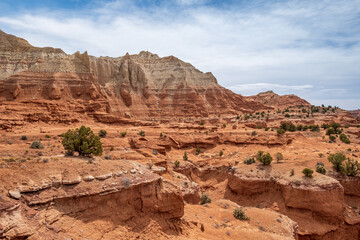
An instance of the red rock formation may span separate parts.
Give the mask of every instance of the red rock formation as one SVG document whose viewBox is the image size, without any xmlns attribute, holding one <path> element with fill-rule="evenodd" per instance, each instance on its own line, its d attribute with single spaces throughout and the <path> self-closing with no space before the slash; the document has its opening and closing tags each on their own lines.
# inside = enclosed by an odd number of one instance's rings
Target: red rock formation
<svg viewBox="0 0 360 240">
<path fill-rule="evenodd" d="M 311 106 L 311 104 L 305 100 L 295 95 L 279 95 L 275 93 L 272 91 L 268 91 L 266 92 L 262 92 L 256 95 L 247 97 L 247 98 L 263 104 L 269 106 L 277 108 L 285 108 L 291 106 L 302 106 L 300 105 L 307 106 Z"/>
<path fill-rule="evenodd" d="M 77 108 L 82 108 L 84 113 L 92 113 L 86 117 L 94 117 L 99 121 L 107 122 L 121 120 L 122 117 L 134 117 L 146 119 L 170 117 L 207 116 L 211 115 L 228 114 L 234 115 L 240 112 L 250 112 L 267 107 L 260 103 L 249 100 L 218 85 L 214 76 L 210 73 L 202 73 L 190 64 L 184 62 L 173 56 L 161 58 L 154 54 L 147 52 L 141 52 L 136 55 L 126 55 L 118 58 L 100 57 L 89 57 L 87 53 L 82 54 L 78 52 L 69 56 L 59 49 L 33 47 L 25 40 L 0 31 L 0 100 L 3 107 L 16 101 L 26 106 L 29 101 L 50 101 L 59 105 L 59 112 L 76 102 Z M 97 109 L 90 109 L 86 107 L 89 101 L 95 101 L 98 105 Z M 26 121 L 25 117 L 29 112 L 18 111 L 19 117 Z M 48 113 L 42 112 L 43 116 Z M 40 113 L 32 112 L 36 115 Z"/>
</svg>

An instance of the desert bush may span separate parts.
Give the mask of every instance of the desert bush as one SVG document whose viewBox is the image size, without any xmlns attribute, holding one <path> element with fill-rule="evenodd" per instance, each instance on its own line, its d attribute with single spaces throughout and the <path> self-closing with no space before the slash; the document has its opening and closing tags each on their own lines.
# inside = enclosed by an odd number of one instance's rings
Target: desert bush
<svg viewBox="0 0 360 240">
<path fill-rule="evenodd" d="M 266 126 L 265 131 L 267 131 L 271 128 L 267 127 Z"/>
<path fill-rule="evenodd" d="M 65 151 L 65 154 L 63 155 L 68 156 L 74 156 L 74 151 L 69 150 Z"/>
<path fill-rule="evenodd" d="M 100 137 L 95 135 L 91 129 L 89 127 L 81 126 L 78 130 L 78 128 L 74 130 L 68 130 L 66 133 L 62 134 L 63 140 L 62 138 L 62 143 L 65 149 L 66 150 L 78 152 L 80 156 L 89 156 L 92 154 L 96 156 L 101 156 L 103 151 L 102 144 L 100 140 Z"/>
<path fill-rule="evenodd" d="M 296 130 L 298 131 L 302 131 L 303 129 L 303 125 L 299 124 L 301 125 L 297 125 Z"/>
<path fill-rule="evenodd" d="M 106 155 L 105 154 L 104 159 L 109 160 L 113 159 L 112 158 L 112 156 L 110 155 Z"/>
<path fill-rule="evenodd" d="M 326 170 L 324 166 L 322 165 L 316 165 L 316 172 L 320 173 L 324 175 L 326 174 Z"/>
<path fill-rule="evenodd" d="M 258 151 L 257 156 L 256 154 L 256 159 L 264 165 L 270 165 L 272 161 L 272 155 L 271 157 L 270 153 L 263 154 L 265 153 L 262 151 Z"/>
<path fill-rule="evenodd" d="M 320 129 L 319 125 L 310 125 L 309 129 L 310 127 L 310 131 L 316 132 L 320 131 Z"/>
<path fill-rule="evenodd" d="M 248 220 L 251 219 L 247 216 L 246 215 L 244 211 L 242 209 L 236 208 L 233 213 L 234 217 L 239 220 Z"/>
<path fill-rule="evenodd" d="M 285 116 L 287 118 L 291 117 L 290 116 L 290 114 L 286 113 Z"/>
<path fill-rule="evenodd" d="M 177 169 L 180 165 L 180 161 L 176 160 L 174 163 L 174 164 Z"/>
<path fill-rule="evenodd" d="M 183 156 L 183 160 L 187 161 L 188 159 L 188 157 L 186 151 L 185 151 Z"/>
<path fill-rule="evenodd" d="M 101 138 L 105 138 L 107 134 L 107 131 L 103 130 L 100 130 L 98 134 Z"/>
<path fill-rule="evenodd" d="M 282 160 L 283 160 L 283 157 L 282 153 L 278 152 L 278 154 L 277 152 L 275 156 L 278 163 L 279 162 Z"/>
<path fill-rule="evenodd" d="M 27 140 L 28 139 L 27 136 L 21 136 L 21 140 Z"/>
<path fill-rule="evenodd" d="M 290 124 L 288 127 L 288 131 L 293 132 L 297 131 L 296 130 L 296 126 L 294 124 Z"/>
<path fill-rule="evenodd" d="M 346 158 L 344 154 L 340 153 L 335 153 L 337 154 L 332 154 L 328 156 L 328 159 L 331 164 L 332 162 L 333 167 L 336 172 L 342 172 L 343 170 L 343 162 L 344 162 Z"/>
<path fill-rule="evenodd" d="M 223 150 L 220 150 L 219 154 L 220 158 L 223 154 Z"/>
<path fill-rule="evenodd" d="M 257 125 L 257 129 L 261 129 L 263 128 L 259 125 Z"/>
<path fill-rule="evenodd" d="M 141 137 L 145 137 L 145 131 L 141 130 L 142 131 L 139 131 L 138 135 L 143 136 Z"/>
<path fill-rule="evenodd" d="M 290 174 L 290 176 L 294 176 L 294 169 L 291 169 Z"/>
<path fill-rule="evenodd" d="M 324 154 L 322 153 L 320 153 L 318 154 L 319 158 L 323 158 L 324 156 Z"/>
<path fill-rule="evenodd" d="M 325 123 L 320 126 L 325 130 L 329 128 L 331 126 L 329 124 L 325 124 Z"/>
<path fill-rule="evenodd" d="M 30 148 L 37 149 L 43 149 L 44 147 L 42 143 L 40 142 L 42 141 L 36 140 L 35 141 L 34 140 L 30 146 Z"/>
<path fill-rule="evenodd" d="M 200 125 L 204 125 L 205 124 L 203 120 L 201 120 L 200 123 Z"/>
<path fill-rule="evenodd" d="M 205 205 L 203 204 L 211 203 L 211 198 L 206 194 L 202 194 L 201 198 L 200 199 L 200 205 Z"/>
<path fill-rule="evenodd" d="M 254 158 L 251 158 L 244 160 L 244 164 L 251 165 L 249 164 L 255 163 L 255 159 Z"/>
<path fill-rule="evenodd" d="M 125 137 L 127 134 L 127 132 L 125 131 L 120 133 L 122 137 Z"/>
<path fill-rule="evenodd" d="M 50 139 L 52 137 L 49 135 L 45 135 L 45 139 L 46 138 Z"/>
<path fill-rule="evenodd" d="M 331 142 L 335 142 L 336 140 L 336 136 L 330 135 L 329 134 L 329 139 Z"/>
<path fill-rule="evenodd" d="M 277 130 L 277 134 L 279 135 L 283 135 L 285 132 L 285 130 L 280 128 L 278 129 Z"/>
<path fill-rule="evenodd" d="M 350 141 L 346 134 L 342 133 L 341 133 L 339 137 L 341 141 L 347 144 L 350 144 Z"/>
<path fill-rule="evenodd" d="M 111 146 L 110 149 L 110 151 L 114 151 L 114 146 Z"/>
<path fill-rule="evenodd" d="M 195 155 L 199 155 L 201 151 L 202 150 L 198 147 L 197 146 Z"/>
<path fill-rule="evenodd" d="M 348 158 L 345 162 L 344 171 L 347 176 L 355 176 L 359 173 L 360 169 L 360 163 L 359 165 L 358 161 Z"/>
<path fill-rule="evenodd" d="M 308 168 L 304 168 L 302 172 L 305 176 L 305 177 L 312 178 L 312 174 L 314 171 L 313 170 Z"/>
<path fill-rule="evenodd" d="M 250 134 L 253 136 L 257 135 L 257 133 L 258 132 L 254 131 Z"/>
<path fill-rule="evenodd" d="M 223 128 L 227 128 L 225 127 L 227 126 L 224 122 L 223 127 Z"/>
</svg>

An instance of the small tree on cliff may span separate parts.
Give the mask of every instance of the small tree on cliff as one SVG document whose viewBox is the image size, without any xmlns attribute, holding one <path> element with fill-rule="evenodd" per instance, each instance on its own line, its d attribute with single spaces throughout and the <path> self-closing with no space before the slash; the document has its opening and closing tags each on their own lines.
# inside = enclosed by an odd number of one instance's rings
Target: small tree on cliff
<svg viewBox="0 0 360 240">
<path fill-rule="evenodd" d="M 65 133 L 61 136 L 63 136 L 62 143 L 65 149 L 65 150 L 78 152 L 80 156 L 89 156 L 92 154 L 96 156 L 101 156 L 103 151 L 102 144 L 100 140 L 100 137 L 95 135 L 91 129 L 89 127 L 81 126 L 80 129 L 70 130 L 69 130 Z"/>
<path fill-rule="evenodd" d="M 258 151 L 257 156 L 256 154 L 256 159 L 264 165 L 270 165 L 272 161 L 273 160 L 271 155 L 269 154 L 271 153 L 266 153 L 265 155 L 263 151 Z"/>
<path fill-rule="evenodd" d="M 337 154 L 330 154 L 328 158 L 329 162 L 333 164 L 333 167 L 336 172 L 342 172 L 344 169 L 343 162 L 344 162 L 346 158 L 344 154 L 340 153 L 335 153 Z"/>
</svg>

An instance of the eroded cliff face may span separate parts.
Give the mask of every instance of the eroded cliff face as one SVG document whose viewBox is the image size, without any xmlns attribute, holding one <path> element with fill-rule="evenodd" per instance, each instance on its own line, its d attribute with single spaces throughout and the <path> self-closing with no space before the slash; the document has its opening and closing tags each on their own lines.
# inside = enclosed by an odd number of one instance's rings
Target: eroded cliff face
<svg viewBox="0 0 360 240">
<path fill-rule="evenodd" d="M 255 110 L 269 108 L 258 102 L 249 100 L 218 85 L 214 76 L 210 73 L 203 73 L 192 66 L 173 56 L 161 58 L 154 54 L 144 51 L 134 55 L 127 55 L 117 58 L 88 56 L 87 52 L 81 54 L 77 52 L 71 55 L 65 54 L 61 49 L 47 48 L 37 48 L 30 45 L 26 40 L 0 32 L 1 43 L 0 48 L 0 100 L 4 106 L 13 102 L 17 102 L 27 105 L 29 101 L 48 104 L 47 101 L 56 102 L 60 105 L 59 112 L 72 107 L 76 101 L 76 108 L 82 108 L 87 117 L 103 122 L 121 122 L 123 118 L 151 119 L 158 118 L 168 118 L 203 117 L 222 114 L 236 114 L 240 112 L 251 112 Z M 26 112 L 18 111 L 18 117 L 11 120 L 26 123 Z M 91 101 L 99 105 L 96 111 L 88 111 L 86 107 Z M 51 119 L 50 113 L 45 118 Z M 7 123 L 1 119 L 3 125 Z"/>
</svg>

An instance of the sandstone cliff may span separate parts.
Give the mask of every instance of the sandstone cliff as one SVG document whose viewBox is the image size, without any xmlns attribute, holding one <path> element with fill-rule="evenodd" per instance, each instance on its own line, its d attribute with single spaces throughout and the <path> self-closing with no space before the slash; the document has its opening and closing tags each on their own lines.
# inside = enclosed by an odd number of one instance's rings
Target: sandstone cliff
<svg viewBox="0 0 360 240">
<path fill-rule="evenodd" d="M 81 54 L 77 52 L 71 55 L 64 53 L 61 49 L 33 47 L 25 40 L 0 31 L 0 100 L 3 106 L 17 102 L 29 107 L 26 112 L 18 111 L 18 116 L 11 121 L 26 122 L 28 113 L 39 115 L 39 112 L 29 112 L 33 104 L 49 107 L 55 103 L 59 105 L 56 109 L 64 115 L 67 109 L 76 109 L 71 115 L 77 119 L 90 117 L 102 122 L 118 122 L 125 117 L 130 118 L 132 117 L 146 119 L 173 117 L 186 117 L 190 116 L 201 117 L 223 114 L 236 114 L 240 112 L 252 112 L 260 109 L 269 108 L 258 102 L 251 101 L 218 85 L 215 77 L 210 73 L 203 73 L 190 64 L 172 56 L 161 58 L 155 54 L 143 51 L 135 55 L 127 55 L 117 58 L 88 56 L 87 52 Z M 52 117 L 51 111 L 40 112 L 47 121 L 58 121 Z M 68 118 L 64 121 L 73 121 Z"/>
</svg>

